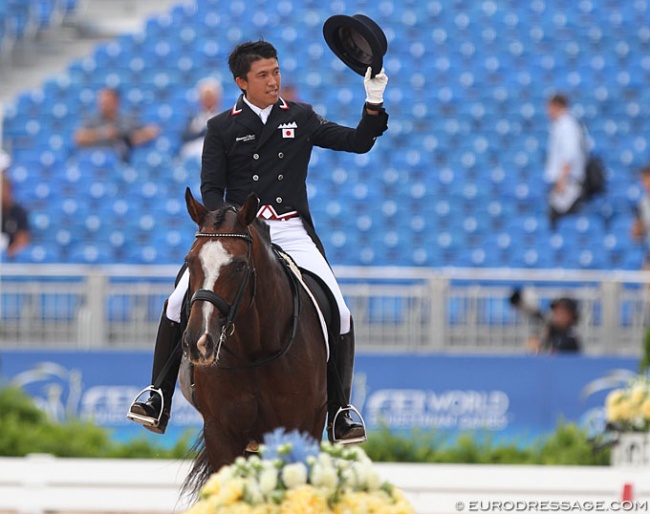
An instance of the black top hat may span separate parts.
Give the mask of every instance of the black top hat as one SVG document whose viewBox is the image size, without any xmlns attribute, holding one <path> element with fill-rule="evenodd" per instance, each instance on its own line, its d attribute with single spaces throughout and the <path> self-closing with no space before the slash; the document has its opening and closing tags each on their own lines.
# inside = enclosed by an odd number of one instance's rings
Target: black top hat
<svg viewBox="0 0 650 514">
<path fill-rule="evenodd" d="M 325 40 L 332 51 L 349 67 L 357 73 L 364 76 L 368 67 L 371 67 L 373 76 L 382 71 L 383 57 L 387 50 L 387 41 L 384 32 L 373 20 L 363 14 L 356 14 L 352 16 L 342 15 L 334 15 L 327 19 L 322 27 Z"/>
</svg>

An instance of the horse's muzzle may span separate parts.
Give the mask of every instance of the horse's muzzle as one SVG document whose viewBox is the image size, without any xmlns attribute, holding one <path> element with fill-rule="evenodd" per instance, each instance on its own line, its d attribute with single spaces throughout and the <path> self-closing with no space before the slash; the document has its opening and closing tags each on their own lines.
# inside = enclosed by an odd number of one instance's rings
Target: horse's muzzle
<svg viewBox="0 0 650 514">
<path fill-rule="evenodd" d="M 200 366 L 207 366 L 213 364 L 216 358 L 216 348 L 214 338 L 208 333 L 203 333 L 195 340 L 186 332 L 183 338 L 183 350 L 188 359 L 193 365 Z"/>
</svg>

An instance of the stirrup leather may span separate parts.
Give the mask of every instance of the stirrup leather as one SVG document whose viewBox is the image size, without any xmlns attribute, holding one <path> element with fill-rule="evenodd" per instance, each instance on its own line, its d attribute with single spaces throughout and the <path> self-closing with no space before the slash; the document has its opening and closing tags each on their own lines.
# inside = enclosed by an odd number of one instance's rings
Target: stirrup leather
<svg viewBox="0 0 650 514">
<path fill-rule="evenodd" d="M 334 416 L 332 423 L 332 440 L 334 443 L 338 443 L 342 445 L 348 445 L 362 443 L 367 440 L 366 430 L 366 426 L 365 421 L 360 413 L 357 408 L 352 405 L 349 405 L 345 407 L 340 407 Z M 336 422 L 339 415 L 346 413 L 347 412 L 354 412 L 360 419 L 364 434 L 360 437 L 345 439 L 337 439 L 336 434 Z"/>
<path fill-rule="evenodd" d="M 132 402 L 126 417 L 137 423 L 150 427 L 158 427 L 164 412 L 165 402 L 164 396 L 162 390 L 153 386 L 148 386 L 138 393 Z M 131 410 L 140 397 L 147 392 L 157 394 L 161 399 L 161 405 L 159 413 L 157 417 L 147 416 L 135 413 Z"/>
</svg>

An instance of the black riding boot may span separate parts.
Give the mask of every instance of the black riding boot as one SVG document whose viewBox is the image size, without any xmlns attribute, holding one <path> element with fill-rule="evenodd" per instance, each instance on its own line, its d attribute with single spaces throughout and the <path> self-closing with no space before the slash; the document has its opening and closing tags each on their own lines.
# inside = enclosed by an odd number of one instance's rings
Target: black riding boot
<svg viewBox="0 0 650 514">
<path fill-rule="evenodd" d="M 142 391 L 150 390 L 150 396 L 145 402 L 139 401 L 134 401 L 129 410 L 127 417 L 140 424 L 152 432 L 161 434 L 165 432 L 170 415 L 172 398 L 175 388 L 182 357 L 180 346 L 182 333 L 180 324 L 168 319 L 165 314 L 167 303 L 165 303 L 158 330 L 154 353 L 152 375 L 152 386 Z"/>
<path fill-rule="evenodd" d="M 351 410 L 359 414 L 350 404 L 354 365 L 355 345 L 352 325 L 349 333 L 340 336 L 337 348 L 331 350 L 333 354 L 328 365 L 328 434 L 330 441 L 345 444 L 352 444 L 364 442 L 366 438 L 365 428 L 363 424 L 354 421 L 350 415 Z"/>
</svg>

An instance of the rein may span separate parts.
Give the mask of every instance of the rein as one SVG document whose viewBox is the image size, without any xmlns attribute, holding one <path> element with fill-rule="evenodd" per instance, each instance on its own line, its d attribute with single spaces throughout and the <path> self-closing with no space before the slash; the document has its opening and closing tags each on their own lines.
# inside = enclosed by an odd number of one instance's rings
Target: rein
<svg viewBox="0 0 650 514">
<path fill-rule="evenodd" d="M 190 306 L 197 301 L 207 301 L 213 304 L 226 318 L 220 334 L 216 352 L 216 362 L 222 347 L 232 356 L 237 356 L 223 343 L 234 334 L 235 328 L 234 321 L 239 310 L 246 286 L 252 274 L 253 290 L 251 301 L 251 305 L 254 300 L 256 288 L 255 269 L 247 265 L 245 277 L 241 282 L 233 303 L 229 304 L 212 290 L 204 289 L 197 290 L 193 295 L 190 301 Z M 296 335 L 301 307 L 300 302 L 300 292 L 296 283 L 296 279 L 283 256 L 274 251 L 278 256 L 289 279 L 293 294 L 293 309 L 292 326 L 286 342 L 281 349 L 269 357 L 253 361 L 240 366 L 224 366 L 217 364 L 220 369 L 231 371 L 243 370 L 267 365 L 280 358 L 291 348 Z M 246 240 L 248 244 L 248 262 L 252 263 L 252 245 L 253 239 L 248 230 L 247 234 L 197 232 L 194 237 L 225 238 L 238 238 Z"/>
</svg>

